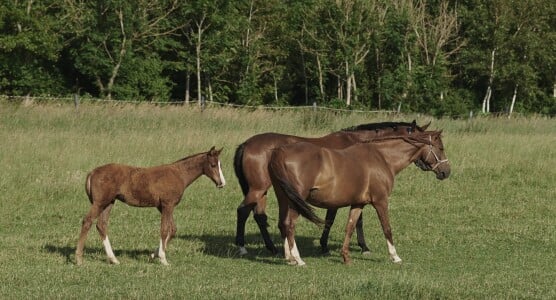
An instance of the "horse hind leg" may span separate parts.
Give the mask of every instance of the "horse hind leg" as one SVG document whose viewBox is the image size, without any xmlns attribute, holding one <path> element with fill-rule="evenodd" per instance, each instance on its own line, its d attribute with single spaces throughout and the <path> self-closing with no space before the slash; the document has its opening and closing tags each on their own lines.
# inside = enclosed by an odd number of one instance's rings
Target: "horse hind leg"
<svg viewBox="0 0 556 300">
<path fill-rule="evenodd" d="M 109 262 L 116 265 L 120 263 L 117 258 L 116 258 L 109 240 L 107 232 L 108 230 L 108 221 L 110 212 L 115 202 L 112 202 L 103 210 L 98 219 L 96 226 L 102 240 L 104 248 L 108 258 Z"/>
<path fill-rule="evenodd" d="M 266 204 L 267 198 L 266 193 L 261 197 L 254 210 L 254 218 L 258 226 L 266 248 L 273 254 L 277 254 L 277 250 L 272 240 L 268 231 L 268 221 L 267 223 L 268 218 L 266 214 Z"/>
<path fill-rule="evenodd" d="M 347 225 L 346 224 L 345 236 L 341 252 L 343 259 L 344 263 L 346 264 L 350 264 L 351 260 L 349 256 L 349 246 L 350 242 L 355 226 L 356 223 L 360 216 L 361 212 L 361 207 L 351 207 L 349 215 Z"/>
<path fill-rule="evenodd" d="M 299 251 L 294 237 L 295 231 L 295 227 L 297 219 L 299 215 L 296 210 L 290 209 L 288 213 L 288 217 L 289 221 L 286 226 L 286 236 L 284 244 L 285 244 L 285 251 L 291 255 L 287 256 L 286 257 L 291 265 L 303 266 L 307 264 L 301 259 Z"/>
<path fill-rule="evenodd" d="M 99 216 L 101 210 L 99 206 L 93 203 L 89 211 L 82 221 L 82 225 L 80 235 L 76 249 L 76 265 L 82 265 L 83 261 L 83 251 L 88 232 L 89 231 L 93 221 Z"/>
</svg>

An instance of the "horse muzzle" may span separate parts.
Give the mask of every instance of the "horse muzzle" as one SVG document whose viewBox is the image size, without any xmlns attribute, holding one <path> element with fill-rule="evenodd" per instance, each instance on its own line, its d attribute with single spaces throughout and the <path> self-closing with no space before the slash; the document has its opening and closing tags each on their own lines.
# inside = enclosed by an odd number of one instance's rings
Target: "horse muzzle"
<svg viewBox="0 0 556 300">
<path fill-rule="evenodd" d="M 436 178 L 440 180 L 443 180 L 449 177 L 451 172 L 451 168 L 450 168 L 449 164 L 445 163 L 447 164 L 440 165 L 433 169 L 436 175 Z"/>
</svg>

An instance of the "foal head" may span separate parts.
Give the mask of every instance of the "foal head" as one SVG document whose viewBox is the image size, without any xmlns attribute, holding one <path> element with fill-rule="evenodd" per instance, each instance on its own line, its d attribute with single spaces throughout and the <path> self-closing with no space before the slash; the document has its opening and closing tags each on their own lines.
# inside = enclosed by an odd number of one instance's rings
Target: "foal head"
<svg viewBox="0 0 556 300">
<path fill-rule="evenodd" d="M 217 151 L 214 146 L 206 153 L 206 158 L 203 164 L 203 174 L 210 178 L 214 182 L 218 188 L 224 187 L 226 183 L 222 170 L 221 165 L 219 158 L 219 154 L 221 153 L 222 149 L 218 150 Z"/>
<path fill-rule="evenodd" d="M 430 132 L 424 132 L 418 142 L 423 144 L 418 158 L 415 162 L 415 164 L 425 171 L 433 171 L 438 179 L 442 180 L 448 178 L 451 172 L 450 165 L 444 152 L 444 148 L 441 137 L 442 131 L 434 131 Z"/>
</svg>

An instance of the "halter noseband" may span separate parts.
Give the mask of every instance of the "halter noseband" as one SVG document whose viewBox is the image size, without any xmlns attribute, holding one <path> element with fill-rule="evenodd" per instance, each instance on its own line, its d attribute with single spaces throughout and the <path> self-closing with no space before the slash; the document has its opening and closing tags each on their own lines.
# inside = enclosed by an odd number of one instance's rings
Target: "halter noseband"
<svg viewBox="0 0 556 300">
<path fill-rule="evenodd" d="M 431 152 L 436 160 L 436 162 L 432 167 L 431 165 L 431 170 L 435 170 L 440 164 L 448 162 L 448 159 L 441 160 L 438 156 L 433 150 L 432 142 L 432 138 L 433 137 L 429 136 L 429 151 L 425 159 L 425 162 L 429 157 Z"/>
</svg>

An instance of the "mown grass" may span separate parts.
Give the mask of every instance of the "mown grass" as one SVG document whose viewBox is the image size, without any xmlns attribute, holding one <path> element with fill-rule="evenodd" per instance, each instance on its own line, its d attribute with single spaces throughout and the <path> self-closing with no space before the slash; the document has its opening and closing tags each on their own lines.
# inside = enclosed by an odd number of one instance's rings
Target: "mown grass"
<svg viewBox="0 0 556 300">
<path fill-rule="evenodd" d="M 353 265 L 343 265 L 339 254 L 347 210 L 341 210 L 331 234 L 332 256 L 322 257 L 317 246 L 320 228 L 304 220 L 299 222 L 296 238 L 307 267 L 288 267 L 281 256 L 271 256 L 264 248 L 254 221 L 250 219 L 247 225 L 248 257 L 238 258 L 234 244 L 236 208 L 243 199 L 232 169 L 233 153 L 237 145 L 256 133 L 272 131 L 308 136 L 316 136 L 355 124 L 392 120 L 411 121 L 415 116 L 253 111 L 211 108 L 201 113 L 197 108 L 138 105 L 104 105 L 82 104 L 78 112 L 70 105 L 41 104 L 25 107 L 4 101 L 0 105 L 0 189 L 1 193 L 0 228 L 0 299 L 38 298 L 108 298 L 265 299 L 269 298 L 324 299 L 497 299 L 515 298 L 554 299 L 556 276 L 556 189 L 556 120 L 537 117 L 512 119 L 432 120 L 431 128 L 443 128 L 446 150 L 452 165 L 452 178 L 442 182 L 412 166 L 399 174 L 390 203 L 390 214 L 397 250 L 404 262 L 400 266 L 389 262 L 384 238 L 374 212 L 370 207 L 364 210 L 365 230 L 373 255 L 361 256 L 354 240 L 352 245 Z M 85 249 L 84 266 L 74 266 L 74 253 L 81 220 L 90 206 L 83 190 L 86 173 L 98 165 L 110 162 L 147 166 L 170 162 L 190 154 L 207 150 L 213 145 L 224 147 L 223 162 L 228 184 L 223 190 L 216 189 L 208 179 L 202 178 L 189 187 L 175 213 L 178 232 L 168 251 L 169 268 L 148 260 L 148 254 L 158 245 L 159 215 L 156 209 L 137 209 L 120 203 L 113 209 L 110 221 L 110 238 L 121 265 L 109 265 L 96 231 L 92 228 Z M 281 246 L 277 228 L 276 200 L 270 192 L 269 213 L 273 239 Z M 429 122 L 429 118 L 416 116 L 419 124 Z"/>
</svg>

